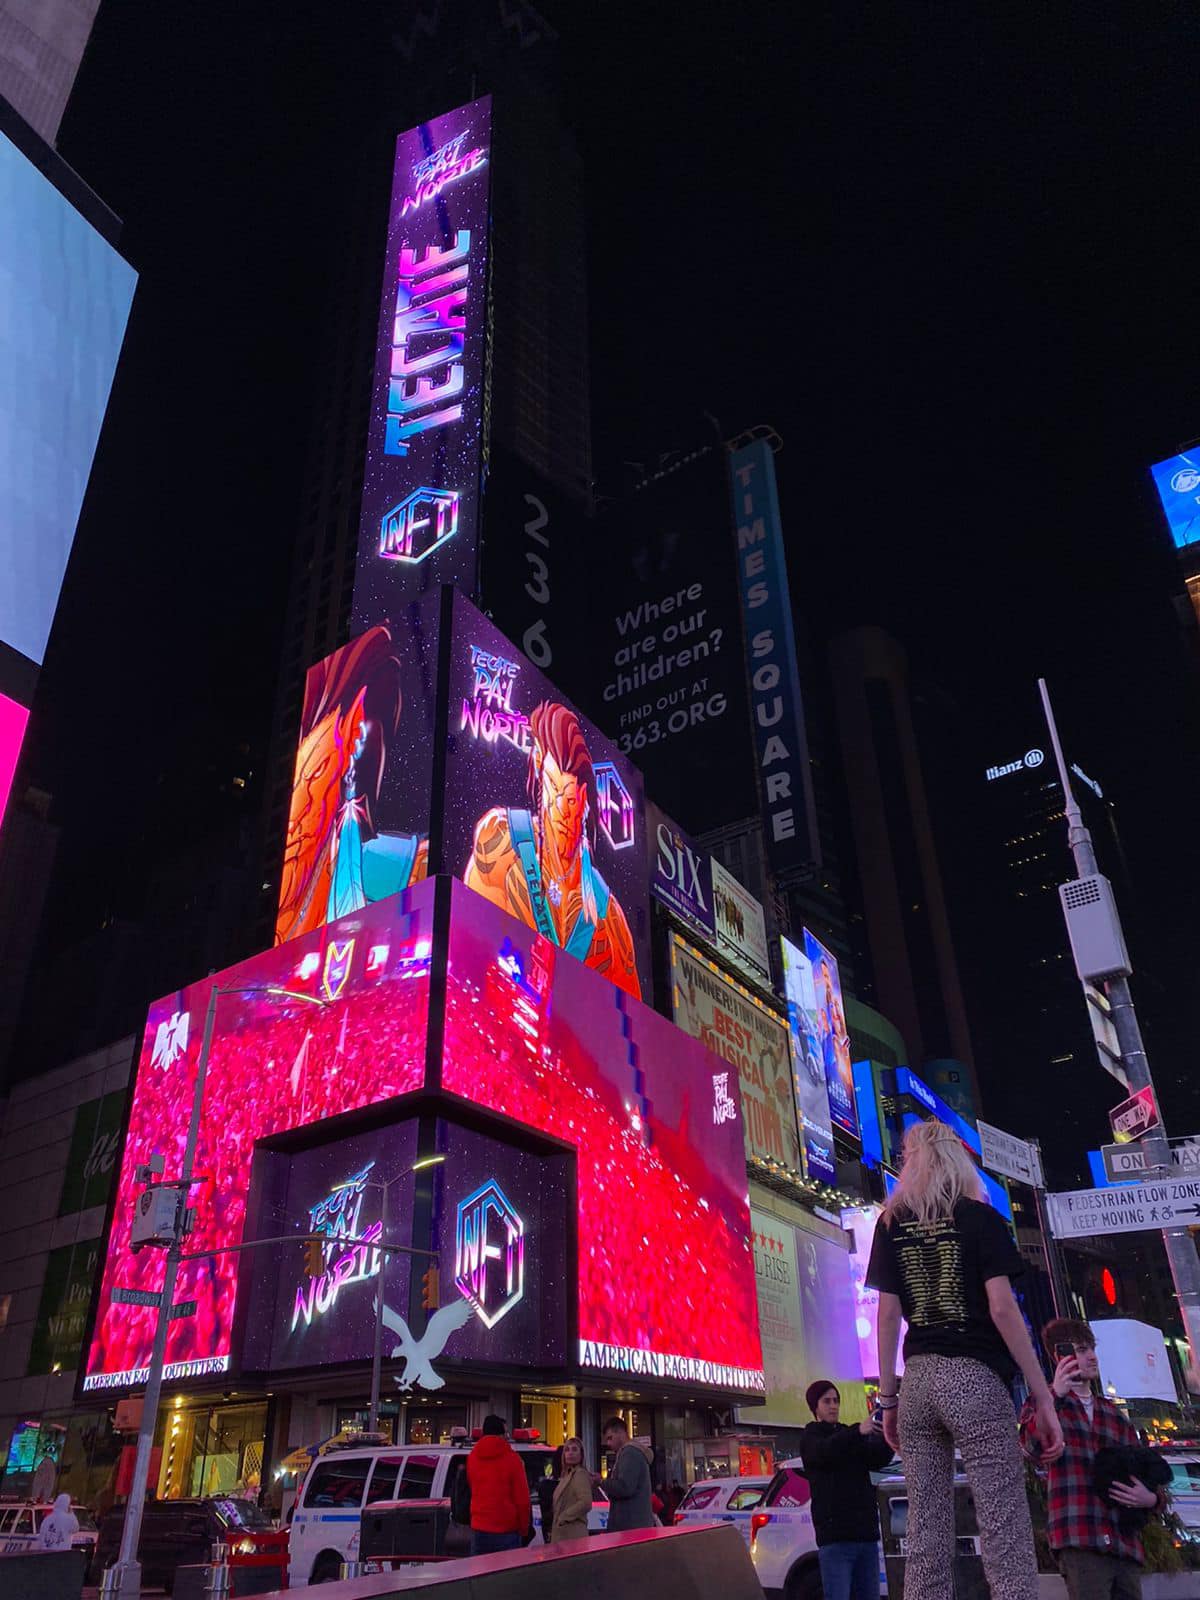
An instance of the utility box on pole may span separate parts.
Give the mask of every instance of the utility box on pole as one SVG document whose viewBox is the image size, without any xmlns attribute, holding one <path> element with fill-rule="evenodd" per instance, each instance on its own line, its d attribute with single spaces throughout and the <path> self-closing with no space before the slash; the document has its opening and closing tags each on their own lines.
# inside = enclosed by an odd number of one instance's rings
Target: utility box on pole
<svg viewBox="0 0 1200 1600">
<path fill-rule="evenodd" d="M 1107 878 L 1098 873 L 1060 885 L 1059 892 L 1077 971 L 1082 981 L 1092 982 L 1116 975 L 1128 976 L 1132 972 L 1111 885 Z"/>
</svg>

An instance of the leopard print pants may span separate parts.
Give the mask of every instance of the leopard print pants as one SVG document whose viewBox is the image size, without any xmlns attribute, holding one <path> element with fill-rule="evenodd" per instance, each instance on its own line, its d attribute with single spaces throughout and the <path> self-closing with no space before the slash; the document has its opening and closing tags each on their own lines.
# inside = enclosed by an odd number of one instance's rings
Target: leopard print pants
<svg viewBox="0 0 1200 1600">
<path fill-rule="evenodd" d="M 954 1451 L 958 1448 L 973 1496 L 980 1534 L 983 1565 L 993 1600 L 1038 1600 L 1036 1560 L 1023 1464 L 1010 1392 L 997 1374 L 981 1363 L 966 1357 L 918 1355 L 907 1363 L 902 1383 L 898 1422 L 908 1502 L 905 1600 L 946 1600 L 953 1595 L 952 1561 L 955 1548 Z"/>
</svg>

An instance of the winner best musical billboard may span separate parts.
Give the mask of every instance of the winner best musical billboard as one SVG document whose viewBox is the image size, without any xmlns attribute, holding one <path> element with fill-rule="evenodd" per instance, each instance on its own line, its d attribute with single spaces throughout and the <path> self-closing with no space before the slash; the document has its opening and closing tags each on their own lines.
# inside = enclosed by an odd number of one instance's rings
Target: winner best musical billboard
<svg viewBox="0 0 1200 1600">
<path fill-rule="evenodd" d="M 164 998 L 151 1007 L 138 1065 L 92 1338 L 82 1388 L 96 1390 L 145 1382 L 153 1338 L 156 1311 L 114 1299 L 114 1289 L 160 1292 L 165 1265 L 162 1250 L 132 1251 L 129 1231 L 139 1193 L 136 1171 L 157 1151 L 165 1155 L 165 1179 L 179 1178 L 210 999 L 217 990 L 191 1195 L 196 1221 L 188 1240 L 189 1252 L 212 1251 L 180 1266 L 175 1299 L 196 1304 L 195 1311 L 170 1321 L 164 1376 L 169 1380 L 226 1372 L 230 1366 L 234 1315 L 248 1253 L 227 1253 L 243 1239 L 255 1142 L 414 1090 L 424 1083 L 435 884 L 431 881 L 382 903 L 371 905 Z"/>
<path fill-rule="evenodd" d="M 587 1372 L 718 1387 L 726 1392 L 762 1393 L 763 1381 L 738 1072 L 653 1010 L 564 955 L 556 944 L 456 883 L 452 898 L 441 1084 L 444 1091 L 540 1132 L 576 1154 L 578 1365 Z"/>
<path fill-rule="evenodd" d="M 450 641 L 449 695 L 442 856 L 445 868 L 486 899 L 634 996 L 650 993 L 649 915 L 643 786 L 640 773 L 474 606 L 456 594 Z"/>
<path fill-rule="evenodd" d="M 491 101 L 486 96 L 401 134 L 396 145 L 361 509 L 353 612 L 355 631 L 395 620 L 405 603 L 447 581 L 474 593 L 486 425 L 488 280 Z"/>
<path fill-rule="evenodd" d="M 782 1020 L 740 985 L 724 975 L 717 966 L 673 933 L 670 942 L 673 1012 L 675 1023 L 737 1069 L 741 1091 L 746 1156 L 781 1163 L 800 1171 L 802 1162 L 786 1026 Z"/>
</svg>

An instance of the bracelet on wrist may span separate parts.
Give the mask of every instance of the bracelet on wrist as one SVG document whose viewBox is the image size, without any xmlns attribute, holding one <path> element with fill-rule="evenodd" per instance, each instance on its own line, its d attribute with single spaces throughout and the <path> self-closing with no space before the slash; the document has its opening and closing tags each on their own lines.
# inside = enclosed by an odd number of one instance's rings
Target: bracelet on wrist
<svg viewBox="0 0 1200 1600">
<path fill-rule="evenodd" d="M 876 1399 L 876 1403 L 880 1409 L 887 1410 L 896 1409 L 899 1403 L 899 1399 L 898 1395 L 877 1395 Z"/>
</svg>

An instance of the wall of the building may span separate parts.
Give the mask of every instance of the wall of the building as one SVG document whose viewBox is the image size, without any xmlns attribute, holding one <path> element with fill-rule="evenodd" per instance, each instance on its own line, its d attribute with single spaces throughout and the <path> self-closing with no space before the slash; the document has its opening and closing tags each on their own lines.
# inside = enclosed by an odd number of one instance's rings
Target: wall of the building
<svg viewBox="0 0 1200 1600">
<path fill-rule="evenodd" d="M 129 1037 L 13 1087 L 5 1106 L 0 1134 L 0 1445 L 7 1449 L 15 1425 L 24 1421 L 67 1417 L 72 1412 L 77 1367 L 96 1262 L 99 1257 L 122 1120 L 120 1102 L 130 1083 L 135 1040 Z M 105 1102 L 103 1120 L 98 1119 L 99 1102 Z"/>
</svg>

